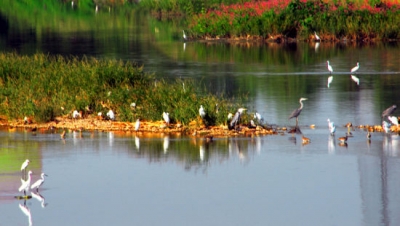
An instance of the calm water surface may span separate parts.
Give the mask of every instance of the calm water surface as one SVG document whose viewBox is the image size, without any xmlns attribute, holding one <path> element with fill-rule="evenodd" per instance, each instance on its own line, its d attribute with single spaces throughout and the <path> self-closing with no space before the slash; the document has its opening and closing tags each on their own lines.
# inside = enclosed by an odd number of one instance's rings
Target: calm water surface
<svg viewBox="0 0 400 226">
<path fill-rule="evenodd" d="M 345 148 L 336 139 L 347 131 L 342 125 L 351 122 L 355 125 L 381 123 L 380 113 L 393 104 L 400 106 L 400 48 L 398 44 L 355 45 L 322 43 L 317 47 L 313 44 L 282 45 L 240 44 L 192 42 L 183 43 L 180 38 L 181 27 L 152 19 L 134 17 L 116 28 L 93 24 L 91 29 L 54 27 L 48 28 L 35 25 L 28 27 L 12 24 L 5 13 L 1 18 L 2 30 L 0 37 L 0 45 L 4 52 L 15 51 L 23 54 L 44 53 L 126 60 L 143 64 L 147 71 L 156 73 L 156 79 L 192 78 L 210 92 L 236 98 L 244 93 L 247 98 L 243 103 L 249 112 L 260 111 L 269 124 L 284 126 L 294 125 L 287 118 L 293 109 L 297 108 L 299 97 L 307 97 L 300 121 L 302 132 L 313 141 L 303 147 L 300 136 L 282 135 L 247 138 L 217 138 L 212 144 L 200 139 L 166 134 L 147 136 L 143 134 L 126 134 L 99 132 L 68 133 L 66 141 L 61 141 L 58 135 L 3 130 L 0 134 L 0 225 L 68 225 L 308 225 L 399 225 L 400 197 L 396 194 L 400 188 L 399 136 L 374 132 L 371 143 L 366 142 L 366 132 L 357 129 Z M 20 185 L 20 166 L 26 157 L 32 160 L 29 169 L 34 172 L 33 180 L 37 180 L 41 171 L 49 175 L 40 192 L 45 201 L 33 198 L 25 202 L 14 198 Z M 333 120 L 338 126 L 336 138 L 329 137 L 326 118 Z M 333 81 L 327 88 L 328 73 L 325 66 L 328 59 L 334 68 Z M 349 71 L 359 61 L 361 68 L 357 74 L 359 85 L 352 80 Z M 22 211 L 24 207 L 30 210 L 30 218 Z M 310 129 L 309 124 L 316 124 L 316 129 Z"/>
</svg>

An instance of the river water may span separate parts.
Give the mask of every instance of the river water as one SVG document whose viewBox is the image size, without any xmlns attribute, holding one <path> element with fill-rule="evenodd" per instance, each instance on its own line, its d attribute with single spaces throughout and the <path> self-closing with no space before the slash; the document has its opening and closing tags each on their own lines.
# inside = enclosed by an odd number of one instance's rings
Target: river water
<svg viewBox="0 0 400 226">
<path fill-rule="evenodd" d="M 367 142 L 365 131 L 356 128 L 345 147 L 336 139 L 346 133 L 345 123 L 351 122 L 355 125 L 380 125 L 382 111 L 393 104 L 400 105 L 400 46 L 396 43 L 379 43 L 372 45 L 348 43 L 319 43 L 275 44 L 184 41 L 180 38 L 182 26 L 155 20 L 150 17 L 133 17 L 121 25 L 110 26 L 93 23 L 92 29 L 82 26 L 75 29 L 59 27 L 43 28 L 37 25 L 26 26 L 19 24 L 16 28 L 6 13 L 2 18 L 3 29 L 0 36 L 0 44 L 3 52 L 15 51 L 22 54 L 44 53 L 126 60 L 136 62 L 160 79 L 173 80 L 177 78 L 193 79 L 210 92 L 236 99 L 244 94 L 247 98 L 242 102 L 249 112 L 260 111 L 269 125 L 292 126 L 296 122 L 287 120 L 290 113 L 299 106 L 299 97 L 308 97 L 299 119 L 300 127 L 304 135 L 312 139 L 310 144 L 302 145 L 301 136 L 284 134 L 268 136 L 217 138 L 209 144 L 204 139 L 168 134 L 147 135 L 110 132 L 68 132 L 65 140 L 61 140 L 58 134 L 3 129 L 0 133 L 0 225 L 257 225 L 399 225 L 400 200 L 397 192 L 400 188 L 399 135 L 373 132 L 371 141 Z M 49 175 L 40 191 L 43 201 L 37 196 L 26 201 L 15 199 L 20 182 L 20 166 L 27 157 L 32 161 L 28 168 L 34 172 L 32 180 L 37 180 L 42 171 Z M 328 117 L 337 124 L 336 137 L 329 136 L 327 123 Z M 325 65 L 328 59 L 334 70 L 332 83 L 327 87 L 329 73 Z M 348 72 L 360 61 L 360 69 L 355 75 L 359 80 L 358 85 Z M 94 17 L 98 20 L 109 15 L 98 14 Z"/>
</svg>

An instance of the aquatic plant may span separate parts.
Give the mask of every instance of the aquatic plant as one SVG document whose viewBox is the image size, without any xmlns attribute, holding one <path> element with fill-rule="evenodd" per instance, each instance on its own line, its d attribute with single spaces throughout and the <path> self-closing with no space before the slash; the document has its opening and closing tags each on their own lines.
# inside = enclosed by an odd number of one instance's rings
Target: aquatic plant
<svg viewBox="0 0 400 226">
<path fill-rule="evenodd" d="M 225 123 L 227 112 L 232 111 L 238 106 L 222 96 L 218 97 L 207 92 L 191 80 L 178 80 L 170 82 L 160 79 L 156 79 L 154 75 L 145 73 L 143 67 L 133 63 L 114 60 L 101 60 L 85 57 L 81 59 L 75 57 L 67 58 L 59 56 L 50 56 L 42 54 L 36 54 L 32 56 L 21 56 L 14 53 L 1 53 L 0 58 L 0 114 L 6 116 L 10 119 L 21 119 L 27 116 L 33 117 L 37 122 L 45 122 L 53 120 L 59 116 L 71 117 L 72 110 L 82 111 L 84 116 L 101 112 L 105 115 L 110 108 L 116 113 L 118 121 L 133 121 L 137 119 L 156 121 L 162 119 L 161 115 L 164 111 L 170 113 L 172 122 L 178 122 L 185 124 L 198 119 L 198 109 L 201 104 L 206 108 L 209 121 L 212 125 Z M 219 114 L 215 110 L 215 106 L 218 102 Z"/>
</svg>

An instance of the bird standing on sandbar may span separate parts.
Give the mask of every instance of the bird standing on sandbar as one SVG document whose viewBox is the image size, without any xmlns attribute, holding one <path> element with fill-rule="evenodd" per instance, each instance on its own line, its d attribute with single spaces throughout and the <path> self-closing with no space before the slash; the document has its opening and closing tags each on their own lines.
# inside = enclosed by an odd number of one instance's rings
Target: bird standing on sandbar
<svg viewBox="0 0 400 226">
<path fill-rule="evenodd" d="M 298 127 L 298 117 L 300 114 L 303 108 L 303 103 L 301 102 L 308 99 L 306 98 L 300 98 L 299 103 L 300 103 L 300 107 L 292 112 L 290 116 L 289 117 L 289 121 L 290 119 L 295 117 L 296 119 L 296 127 Z"/>
</svg>

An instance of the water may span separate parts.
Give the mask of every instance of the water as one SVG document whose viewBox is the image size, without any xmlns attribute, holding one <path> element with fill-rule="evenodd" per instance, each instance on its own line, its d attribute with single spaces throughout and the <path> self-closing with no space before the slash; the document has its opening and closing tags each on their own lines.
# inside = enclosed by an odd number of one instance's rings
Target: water
<svg viewBox="0 0 400 226">
<path fill-rule="evenodd" d="M 65 141 L 61 141 L 58 134 L 2 130 L 0 134 L 0 225 L 29 225 L 29 219 L 20 208 L 25 202 L 14 198 L 20 185 L 20 166 L 27 157 L 32 161 L 28 168 L 34 172 L 33 180 L 37 180 L 42 171 L 49 175 L 39 193 L 45 198 L 43 204 L 36 199 L 26 200 L 26 206 L 30 211 L 33 225 L 227 225 L 398 225 L 400 220 L 396 214 L 400 209 L 397 192 L 399 188 L 399 136 L 394 134 L 373 133 L 371 142 L 367 143 L 365 130 L 356 129 L 346 146 L 340 146 L 337 138 L 345 134 L 344 124 L 351 121 L 354 125 L 381 124 L 381 111 L 394 104 L 400 105 L 400 76 L 399 45 L 390 43 L 373 45 L 337 44 L 321 43 L 318 48 L 313 44 L 302 43 L 287 45 L 207 42 L 184 42 L 180 39 L 181 27 L 175 24 L 138 16 L 122 19 L 99 14 L 93 19 L 82 19 L 76 28 L 68 26 L 71 22 L 65 18 L 65 26 L 47 27 L 42 24 L 6 26 L 0 37 L 0 45 L 3 52 L 16 51 L 22 54 L 44 53 L 128 60 L 144 65 L 147 71 L 156 73 L 156 77 L 171 80 L 178 78 L 193 78 L 210 92 L 236 98 L 244 93 L 248 98 L 243 102 L 250 112 L 259 111 L 269 124 L 284 126 L 294 125 L 294 120 L 288 121 L 288 115 L 299 106 L 299 97 L 308 97 L 299 121 L 303 134 L 311 139 L 311 144 L 301 145 L 301 136 L 281 135 L 254 137 L 217 138 L 210 144 L 202 139 L 171 134 L 133 134 L 98 132 L 69 132 Z M 358 86 L 351 78 L 348 71 L 360 61 L 360 69 L 356 76 L 361 80 Z M 328 135 L 327 117 L 338 126 L 335 139 Z M 329 60 L 334 69 L 333 82 L 327 87 L 328 74 L 325 60 Z M 2 11 L 1 24 L 13 23 L 8 14 Z M 112 27 L 108 27 L 107 20 L 114 22 Z"/>
</svg>

